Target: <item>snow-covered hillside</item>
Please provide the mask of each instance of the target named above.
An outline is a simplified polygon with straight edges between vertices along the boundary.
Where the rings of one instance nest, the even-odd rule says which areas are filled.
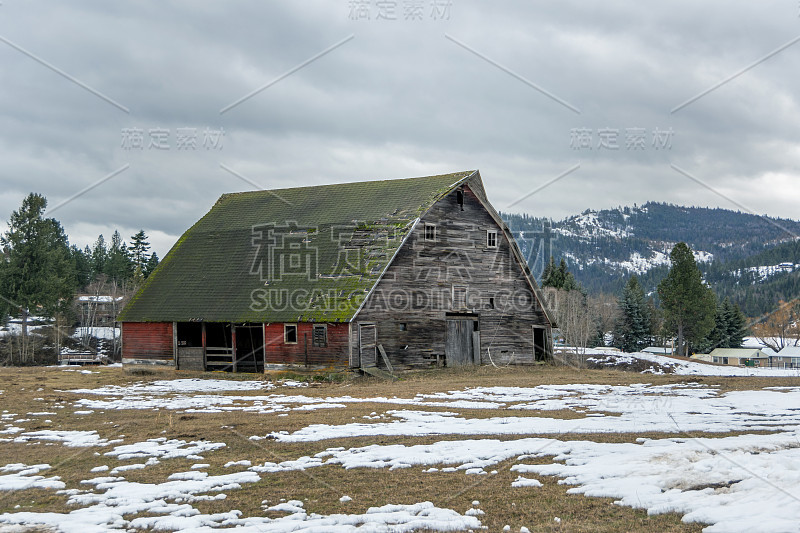
[[[761,282],[775,275],[800,270],[800,264],[788,262],[784,262],[776,265],[767,265],[750,267],[743,269],[739,269],[732,271],[733,275],[740,278],[744,276],[748,273],[754,275],[754,282]]]
[[[589,266],[598,265],[607,270],[638,274],[642,274],[657,266],[670,265],[669,253],[677,241],[638,239],[635,224],[635,215],[647,214],[647,207],[603,211],[587,210],[580,214],[568,218],[552,227],[552,232],[559,238],[564,238],[591,245],[588,251],[564,251],[562,255],[570,262],[570,267],[574,270],[582,270]],[[596,243],[600,239],[629,243],[633,243],[632,250],[627,256],[612,258]],[[692,250],[697,263],[708,263],[714,259],[714,253],[702,250]]]

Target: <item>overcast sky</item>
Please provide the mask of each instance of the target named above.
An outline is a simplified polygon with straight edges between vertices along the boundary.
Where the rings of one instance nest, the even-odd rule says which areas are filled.
[[[796,219],[800,202],[800,41],[800,7],[797,0],[668,2],[562,0],[558,2],[431,0],[205,2],[196,0],[171,2],[43,1],[3,0],[0,6],[0,216],[4,221],[30,191],[43,193],[74,244],[82,246],[118,228],[125,239],[143,227],[160,256],[225,192],[428,175],[479,168],[492,203],[500,210],[559,218],[585,210],[656,201],[739,209]]]

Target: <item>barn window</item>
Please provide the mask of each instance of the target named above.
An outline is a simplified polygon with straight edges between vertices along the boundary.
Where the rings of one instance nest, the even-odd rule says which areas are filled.
[[[494,309],[495,307],[495,301],[494,297],[489,297],[488,300],[488,305],[489,309]]]
[[[497,248],[497,231],[493,230],[488,230],[487,233],[487,237],[486,244],[488,248]]]
[[[312,346],[317,347],[327,347],[327,329],[326,325],[313,325],[313,331]]]
[[[425,240],[428,241],[435,241],[436,239],[436,226],[432,224],[426,224],[425,227]]]
[[[458,190],[456,194],[457,203],[462,211],[464,210],[464,194],[462,190]]]
[[[297,344],[298,340],[297,329],[297,324],[284,324],[284,344]]]
[[[407,331],[407,324],[405,323],[399,323],[399,330],[402,331]]]

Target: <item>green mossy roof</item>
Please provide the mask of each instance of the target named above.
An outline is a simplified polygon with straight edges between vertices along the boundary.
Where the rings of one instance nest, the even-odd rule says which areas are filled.
[[[206,215],[182,236],[124,309],[119,320],[130,322],[203,320],[209,322],[344,322],[352,318],[366,295],[378,280],[417,218],[474,172],[469,171],[438,176],[317,186],[227,194],[223,195]],[[289,273],[278,276],[270,268],[270,252],[288,262],[287,253],[295,253],[303,262]],[[278,237],[269,245],[271,228]],[[288,305],[282,305],[287,294],[293,299]]]

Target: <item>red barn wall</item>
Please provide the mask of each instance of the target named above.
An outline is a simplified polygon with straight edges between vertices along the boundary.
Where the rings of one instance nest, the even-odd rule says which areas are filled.
[[[284,344],[284,323],[273,323],[264,325],[265,361],[266,365],[295,365],[302,366],[306,364],[316,366],[348,366],[349,346],[348,340],[349,330],[349,323],[327,323],[327,347],[312,347],[313,323],[297,323],[298,331],[298,342],[294,344]],[[306,359],[306,349],[308,354]]]
[[[136,322],[123,322],[122,327],[122,356],[123,362],[130,363],[139,362],[164,363],[173,364],[173,326],[172,322],[140,323]]]

